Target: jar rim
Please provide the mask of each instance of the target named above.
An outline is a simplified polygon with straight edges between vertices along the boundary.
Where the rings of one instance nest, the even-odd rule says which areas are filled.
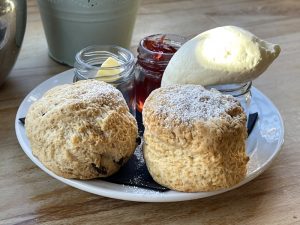
[[[252,81],[247,81],[249,82],[241,83],[223,84],[217,85],[207,86],[207,88],[212,88],[216,89],[222,93],[225,94],[231,94],[235,97],[237,97],[245,94],[249,92],[252,86]]]
[[[159,34],[154,34],[144,37],[139,43],[139,45],[143,50],[144,51],[149,54],[155,54],[159,53],[148,49],[143,45],[144,41],[148,38],[160,37],[164,35],[167,37],[170,37],[166,40],[170,40],[181,45],[185,43],[187,40],[187,38],[183,36],[180,35],[167,33],[165,34],[157,33]],[[166,56],[170,56],[176,54],[174,53],[169,53],[159,52],[161,54]],[[175,40],[176,39],[178,40]]]
[[[102,53],[106,53],[115,54],[111,52],[107,49],[114,49],[122,53],[123,58],[125,53],[125,56],[127,56],[126,61],[121,61],[119,66],[115,66],[103,67],[106,69],[110,70],[126,68],[127,66],[131,66],[134,62],[134,57],[133,53],[126,49],[122,47],[115,45],[92,45],[84,48],[77,53],[75,57],[76,62],[82,65],[83,65],[89,69],[99,70],[99,67],[92,65],[87,62],[83,60],[81,56],[85,53],[91,52],[95,52],[99,54]]]

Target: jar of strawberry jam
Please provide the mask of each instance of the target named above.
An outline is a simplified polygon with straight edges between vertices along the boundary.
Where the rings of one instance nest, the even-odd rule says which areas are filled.
[[[156,34],[144,38],[140,42],[137,50],[138,52],[136,68],[136,76],[135,80],[136,92],[136,100],[137,114],[142,112],[144,102],[150,93],[155,89],[159,88],[161,84],[161,80],[165,69],[173,55],[181,46],[186,40],[184,37],[172,34]]]

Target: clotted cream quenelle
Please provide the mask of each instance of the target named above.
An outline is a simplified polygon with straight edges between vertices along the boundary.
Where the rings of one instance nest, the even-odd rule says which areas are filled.
[[[224,26],[205,31],[187,42],[176,52],[165,70],[162,80],[162,86],[173,84],[198,84],[206,86],[219,84],[240,83],[248,82],[253,80],[263,73],[280,53],[280,46],[266,41],[259,38],[253,34],[239,27],[233,26]]]

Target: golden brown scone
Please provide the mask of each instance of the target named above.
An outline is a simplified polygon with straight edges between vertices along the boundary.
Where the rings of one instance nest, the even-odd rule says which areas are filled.
[[[211,191],[230,187],[240,182],[246,176],[246,166],[248,158],[245,152],[246,128],[246,116],[242,108],[237,100],[231,96],[222,94],[215,90],[209,91],[198,85],[173,85],[160,88],[152,92],[145,102],[143,110],[143,120],[145,128],[144,137],[144,157],[150,173],[155,181],[162,185],[174,190],[188,192]]]
[[[133,153],[136,147],[137,127],[136,121],[130,113],[127,105],[120,91],[110,85],[103,82],[91,80],[77,82],[73,84],[68,84],[57,86],[45,93],[43,97],[34,103],[30,108],[26,117],[26,121],[25,126],[27,135],[30,141],[32,152],[48,169],[60,176],[67,178],[89,179],[108,176],[116,172],[129,158]]]

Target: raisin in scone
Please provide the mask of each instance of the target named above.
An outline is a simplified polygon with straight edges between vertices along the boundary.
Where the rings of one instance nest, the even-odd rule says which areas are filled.
[[[246,129],[246,116],[239,102],[233,97],[228,95],[224,95],[215,90],[207,90],[201,86],[197,85],[172,85],[160,88],[152,92],[145,102],[143,110],[143,120],[145,128],[144,137],[144,157],[150,173],[154,180],[160,184],[174,190],[188,192],[211,191],[230,187],[240,182],[246,176],[248,158],[245,151],[245,141],[247,136]]]
[[[25,124],[27,136],[28,136],[33,154],[50,170],[56,174],[63,177],[68,178],[89,179],[108,176],[116,172],[129,158],[133,153],[136,147],[137,127],[136,121],[130,113],[127,105],[120,91],[108,84],[103,82],[91,80],[77,82],[73,84],[67,84],[58,86],[51,89],[40,99],[31,105],[27,115]]]

